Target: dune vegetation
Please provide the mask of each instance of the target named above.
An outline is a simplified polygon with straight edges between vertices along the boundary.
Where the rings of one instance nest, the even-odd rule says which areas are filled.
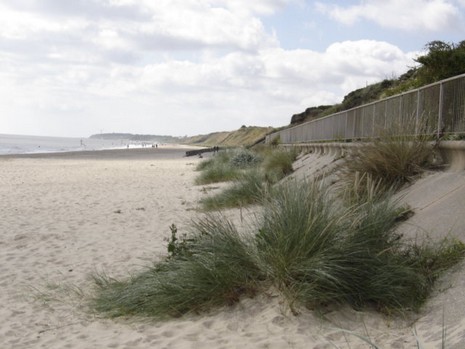
[[[196,180],[196,184],[208,184],[210,183],[232,181],[231,185],[222,191],[201,200],[201,205],[204,210],[210,211],[224,208],[243,207],[252,204],[258,203],[268,187],[292,172],[292,165],[296,158],[297,154],[295,150],[288,151],[275,149],[273,151],[265,147],[255,151],[244,149],[238,149],[222,151],[217,155],[200,163],[197,168],[199,175]]]
[[[103,274],[94,275],[96,289],[91,303],[94,309],[108,316],[142,315],[158,318],[177,317],[187,313],[200,313],[216,307],[232,305],[244,297],[253,297],[272,288],[278,291],[295,314],[302,308],[318,309],[331,305],[347,304],[357,309],[372,308],[387,313],[394,313],[418,310],[428,297],[438,276],[465,256],[465,245],[458,240],[446,239],[434,244],[406,242],[397,231],[398,223],[403,220],[408,209],[393,201],[391,191],[376,192],[377,174],[372,175],[373,181],[365,184],[374,195],[364,196],[364,200],[341,200],[332,188],[317,182],[276,181],[287,172],[281,166],[269,165],[278,172],[272,181],[267,181],[262,172],[269,156],[282,157],[281,150],[274,156],[266,153],[254,154],[241,150],[212,158],[198,166],[204,171],[220,162],[234,168],[237,187],[242,180],[249,186],[244,192],[253,192],[253,202],[261,204],[262,209],[255,223],[246,231],[241,231],[221,213],[209,213],[192,224],[190,231],[179,236],[175,226],[171,226],[171,235],[166,256],[137,274],[119,281]],[[233,185],[227,195],[234,202],[244,204],[246,195]],[[219,201],[214,208],[230,206]]]
[[[348,304],[356,308],[373,307],[378,310],[391,313],[397,311],[418,310],[427,298],[437,277],[445,270],[463,258],[465,251],[464,243],[454,240],[444,240],[438,244],[411,244],[403,241],[396,231],[399,217],[403,210],[388,198],[370,201],[358,206],[344,207],[328,193],[328,189],[317,184],[290,182],[272,189],[264,200],[260,228],[254,232],[241,232],[226,218],[220,215],[210,214],[193,224],[191,232],[179,239],[172,235],[171,251],[165,258],[138,274],[123,280],[116,280],[102,274],[94,276],[96,291],[92,304],[96,310],[110,316],[139,315],[161,318],[181,316],[186,313],[206,311],[214,307],[232,305],[244,297],[251,297],[272,287],[280,291],[294,313],[304,306],[313,309],[331,304]]]

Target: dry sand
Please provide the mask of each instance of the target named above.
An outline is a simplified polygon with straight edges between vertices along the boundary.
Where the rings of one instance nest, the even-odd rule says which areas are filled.
[[[109,152],[76,153],[0,158],[0,341],[0,348],[128,348],[335,348],[368,348],[360,340],[339,330],[345,328],[368,337],[383,348],[415,348],[415,338],[407,320],[384,318],[380,315],[348,309],[327,312],[323,317],[306,310],[298,316],[291,315],[276,294],[271,293],[252,299],[245,299],[235,306],[216,310],[208,314],[186,317],[165,322],[155,322],[144,319],[105,319],[88,311],[81,297],[73,296],[74,291],[90,292],[89,275],[96,270],[119,277],[140,269],[166,252],[165,237],[169,237],[169,226],[174,223],[183,232],[191,219],[199,215],[194,209],[206,190],[194,185],[195,165],[200,159],[182,157],[184,149],[161,148],[140,151],[124,150]],[[441,326],[434,321],[438,315],[425,313],[421,325],[427,327],[421,334],[426,349],[436,347]],[[449,348],[459,348],[464,323],[458,314]],[[431,307],[440,307],[433,302]]]

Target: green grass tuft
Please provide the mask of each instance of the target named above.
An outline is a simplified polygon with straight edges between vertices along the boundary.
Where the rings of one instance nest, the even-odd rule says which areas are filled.
[[[198,185],[202,185],[221,182],[230,181],[234,180],[238,177],[239,173],[238,169],[232,167],[229,163],[213,162],[212,164],[205,167],[202,171],[200,175],[196,178],[195,183]]]
[[[341,180],[342,186],[351,188],[354,196],[363,200],[368,194],[367,189],[372,188],[371,183],[375,184],[376,190],[380,193],[384,191],[396,190],[405,184],[410,182],[430,166],[430,162],[432,150],[425,138],[415,138],[403,136],[384,136],[369,143],[364,144],[358,151],[354,151],[348,158],[342,172]]]
[[[263,226],[257,237],[259,253],[268,277],[288,296],[291,304],[302,304],[312,308],[331,303],[347,303],[357,308],[371,305],[380,310],[392,311],[401,310],[418,310],[430,292],[436,275],[463,258],[465,251],[464,245],[456,241],[444,240],[437,249],[429,245],[408,245],[396,231],[399,215],[406,211],[387,199],[378,199],[369,201],[363,204],[344,208],[327,189],[319,187],[315,184],[299,185],[295,183],[277,188],[265,206]],[[437,260],[429,270],[426,264]],[[450,264],[442,265],[449,260]]]
[[[196,169],[201,172],[194,182],[198,185],[202,185],[214,183],[232,181],[238,178],[242,172],[241,170],[259,167],[258,166],[262,160],[259,155],[251,151],[244,149],[233,150],[221,151],[214,156],[202,161],[197,165]]]
[[[289,151],[287,150],[275,150],[267,154],[264,160],[263,167],[264,171],[269,182],[274,183],[285,177],[293,172],[293,163],[298,155],[295,149]]]
[[[221,216],[209,215],[193,224],[192,234],[178,239],[176,227],[171,225],[171,248],[169,256],[146,270],[125,280],[116,280],[102,274],[94,276],[97,292],[92,303],[95,309],[110,316],[132,315],[136,314],[161,318],[208,310],[215,307],[233,304],[245,296],[252,296],[260,290],[273,286],[286,296],[292,311],[302,306],[316,308],[332,304],[348,304],[356,308],[372,307],[385,312],[418,310],[429,294],[437,277],[465,256],[465,246],[461,241],[446,239],[434,245],[407,243],[395,229],[405,210],[387,197],[377,197],[360,204],[345,207],[330,190],[315,183],[288,182],[269,190],[263,201],[264,207],[258,230],[255,234],[240,234],[232,223]]]
[[[234,226],[222,217],[210,216],[194,225],[194,232],[189,247],[191,253],[173,258],[166,259],[143,272],[126,280],[118,281],[101,274],[94,276],[97,292],[92,302],[95,309],[110,316],[137,315],[150,316],[158,318],[176,317],[186,313],[203,311],[216,306],[230,305],[236,302],[243,296],[253,296],[258,290],[257,282],[261,279],[260,272],[255,263],[255,254],[249,240],[238,233]]]
[[[241,175],[230,187],[215,195],[205,198],[200,201],[203,209],[208,211],[217,210],[224,208],[242,207],[247,205],[259,203],[261,200],[265,186],[262,175],[257,170],[249,170]]]
[[[274,184],[284,177],[292,172],[292,164],[297,155],[296,150],[289,151],[272,149],[268,147],[264,151],[263,149],[259,152],[243,149],[231,150],[220,158],[207,160],[207,164],[200,167],[202,172],[196,180],[196,184],[204,184],[222,181],[234,181],[232,185],[220,193],[210,197],[201,200],[201,204],[204,210],[211,211],[225,208],[242,207],[248,205],[259,203],[263,192],[270,184]]]

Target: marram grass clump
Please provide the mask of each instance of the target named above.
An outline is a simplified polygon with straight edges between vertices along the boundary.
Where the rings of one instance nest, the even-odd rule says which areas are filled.
[[[293,172],[293,163],[296,159],[298,154],[295,149],[287,150],[283,150],[279,149],[268,153],[263,162],[263,169],[266,174],[266,177],[269,182],[274,183],[285,177]]]
[[[421,137],[399,136],[390,134],[386,134],[381,137],[363,145],[358,150],[354,150],[349,156],[344,166],[341,171],[341,185],[345,187],[351,187],[355,197],[363,197],[367,195],[366,190],[371,187],[370,182],[376,183],[378,192],[385,192],[398,189],[407,183],[411,182],[426,169],[431,166],[431,162],[433,151],[426,137]]]
[[[237,178],[239,174],[239,171],[228,163],[217,162],[213,161],[210,165],[205,166],[201,171],[200,175],[195,179],[195,184],[200,185],[222,182],[231,181]]]
[[[259,154],[253,151],[245,149],[232,149],[230,150],[223,150],[211,157],[202,161],[197,165],[196,170],[200,172],[199,176],[195,179],[195,184],[200,185],[223,182],[233,181],[241,177],[241,175],[249,170],[256,170],[260,165],[263,159]]]
[[[253,296],[258,290],[261,273],[255,261],[256,253],[249,237],[242,236],[231,223],[221,217],[210,216],[194,224],[192,234],[181,249],[182,253],[171,253],[169,257],[157,263],[138,274],[124,280],[116,280],[103,274],[95,275],[96,295],[92,302],[94,309],[110,316],[139,315],[158,318],[177,317],[187,313],[204,311],[216,306],[231,305],[244,296]]]
[[[266,204],[262,228],[258,235],[260,260],[264,262],[267,273],[289,298],[290,304],[298,304],[313,308],[326,304],[343,303],[358,308],[373,306],[378,310],[393,311],[418,310],[429,294],[438,276],[465,256],[465,245],[458,240],[446,239],[438,244],[411,244],[404,241],[396,229],[407,209],[399,206],[388,197],[376,197],[362,204],[344,207],[329,190],[314,183],[300,184],[292,183],[277,188]]]
[[[272,287],[280,291],[293,311],[298,312],[299,307],[317,308],[332,304],[348,304],[356,308],[371,307],[386,312],[417,310],[427,298],[438,276],[465,256],[465,247],[462,242],[447,238],[436,245],[407,243],[396,230],[399,218],[405,210],[387,197],[374,199],[361,204],[346,207],[327,188],[314,183],[289,182],[271,189],[262,200],[264,212],[257,223],[258,230],[247,234],[238,232],[235,226],[222,216],[208,215],[193,224],[191,233],[178,239],[176,229],[171,227],[171,249],[168,256],[140,273],[123,280],[116,280],[104,275],[95,276],[96,292],[92,303],[95,309],[110,316],[139,315],[163,318],[207,311],[212,308],[234,304],[243,297],[253,297],[256,293]]]
[[[263,191],[266,190],[266,185],[263,179],[263,176],[260,171],[252,170],[242,174],[233,182],[231,186],[216,194],[202,199],[200,202],[204,210],[208,211],[217,210],[225,208],[243,207],[249,205],[259,203],[263,195]]]
[[[284,177],[292,173],[293,169],[292,165],[298,153],[294,150],[289,151],[267,148],[266,151],[258,152],[246,149],[229,150],[226,155],[220,151],[221,157],[214,157],[200,163],[198,169],[202,172],[196,179],[196,184],[206,184],[216,182],[232,181],[232,185],[228,187],[221,192],[205,198],[200,201],[202,208],[207,211],[218,210],[225,208],[241,207],[258,203],[260,202],[263,193],[271,185],[275,184]]]

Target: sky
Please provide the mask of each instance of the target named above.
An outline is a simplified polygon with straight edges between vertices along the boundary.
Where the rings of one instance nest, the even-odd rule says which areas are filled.
[[[76,137],[86,137],[96,133],[123,132],[161,135],[186,136],[238,129],[242,126],[283,126],[289,124],[291,116],[313,106],[338,103],[351,91],[384,79],[397,77],[415,65],[414,58],[424,53],[425,44],[434,40],[457,43],[465,39],[465,0],[350,0],[346,1],[262,0],[0,0],[0,134],[13,134]]]

